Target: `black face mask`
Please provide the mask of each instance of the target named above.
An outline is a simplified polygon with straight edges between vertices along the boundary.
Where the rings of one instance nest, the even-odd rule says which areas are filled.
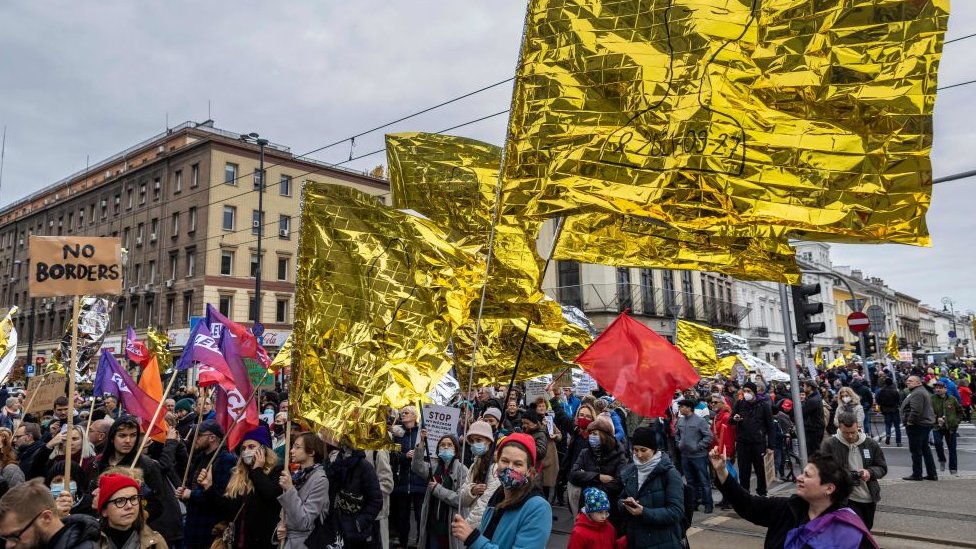
[[[274,425],[273,423],[273,430],[274,434],[279,436],[283,434],[285,431],[285,426],[280,424],[275,423]]]

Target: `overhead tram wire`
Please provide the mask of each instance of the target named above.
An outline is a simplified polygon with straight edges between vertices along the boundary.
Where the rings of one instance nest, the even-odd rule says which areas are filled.
[[[971,38],[976,37],[976,33],[972,34],[971,34],[956,38],[944,41],[943,45],[946,45],[965,40]]]

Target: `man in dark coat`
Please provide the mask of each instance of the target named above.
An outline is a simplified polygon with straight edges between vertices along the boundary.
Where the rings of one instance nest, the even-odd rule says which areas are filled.
[[[756,384],[750,381],[742,384],[743,399],[734,404],[729,424],[736,426],[736,451],[740,474],[741,485],[747,492],[750,487],[750,476],[754,468],[757,481],[757,494],[764,497],[767,493],[767,480],[765,476],[764,456],[767,452],[772,453],[775,447],[773,418],[770,405],[766,402],[759,402],[756,398]]]
[[[195,439],[195,452],[187,481],[189,486],[177,488],[176,494],[186,505],[186,518],[183,531],[185,547],[189,549],[197,548],[208,549],[213,540],[212,530],[220,520],[221,516],[216,504],[225,492],[237,460],[235,456],[226,450],[222,442],[225,433],[215,420],[207,420],[201,423]],[[200,473],[212,463],[210,487],[204,488],[200,482]]]
[[[0,534],[12,546],[58,549],[99,549],[102,537],[98,522],[94,517],[81,514],[73,514],[62,519],[50,490],[41,479],[33,479],[17,486],[6,493],[0,501]]]
[[[818,387],[815,381],[811,380],[805,380],[802,387],[805,397],[801,408],[802,412],[807,448],[819,448],[823,440],[825,428],[823,405],[823,401]]]

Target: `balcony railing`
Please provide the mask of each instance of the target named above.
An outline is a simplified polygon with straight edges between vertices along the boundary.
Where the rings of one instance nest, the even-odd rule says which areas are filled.
[[[676,317],[716,326],[737,327],[749,312],[748,308],[715,298],[679,292],[669,292],[659,288],[650,288],[636,284],[584,284],[546,289],[546,294],[565,305],[572,305],[588,313],[618,313],[629,308],[633,314],[638,315],[672,318]]]
[[[752,336],[757,339],[769,339],[769,327],[754,327],[752,330]]]

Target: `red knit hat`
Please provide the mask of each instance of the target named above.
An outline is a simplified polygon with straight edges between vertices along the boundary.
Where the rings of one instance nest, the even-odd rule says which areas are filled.
[[[516,442],[525,447],[528,452],[531,459],[531,463],[535,465],[537,457],[535,439],[530,435],[523,433],[514,433],[505,437],[498,443],[496,453],[496,458],[501,455],[503,448],[510,443]]]
[[[115,494],[122,489],[128,487],[132,487],[139,491],[140,487],[139,482],[128,476],[114,473],[102,475],[99,479],[99,493],[97,505],[97,509],[99,513]]]

